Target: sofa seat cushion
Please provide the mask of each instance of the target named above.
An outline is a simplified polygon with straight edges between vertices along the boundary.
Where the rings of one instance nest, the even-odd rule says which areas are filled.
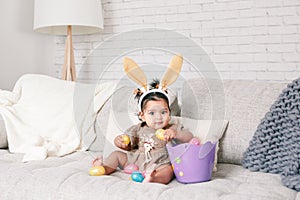
[[[300,200],[300,195],[295,191],[282,186],[279,175],[256,172],[251,172],[237,165],[227,164],[218,164],[218,171],[213,173],[212,180],[207,182],[192,184],[181,184],[174,179],[169,185],[147,183],[137,183],[129,180],[129,175],[119,171],[109,176],[96,177],[87,175],[92,160],[94,156],[100,154],[86,151],[74,153],[63,157],[50,157],[42,161],[33,161],[26,163],[21,162],[23,155],[19,154],[11,154],[6,150],[0,150],[0,199],[10,200],[19,199],[62,199],[66,200],[81,199],[178,199],[196,199],[217,200],[219,199],[242,200]]]

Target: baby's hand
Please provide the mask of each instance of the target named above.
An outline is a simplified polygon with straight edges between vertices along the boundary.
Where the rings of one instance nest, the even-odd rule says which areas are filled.
[[[127,149],[129,146],[130,142],[130,138],[127,134],[123,134],[118,136],[117,136],[114,141],[115,145],[120,148],[123,149]]]
[[[166,141],[170,141],[171,139],[176,138],[176,135],[177,131],[172,129],[166,129],[164,133],[164,138]]]

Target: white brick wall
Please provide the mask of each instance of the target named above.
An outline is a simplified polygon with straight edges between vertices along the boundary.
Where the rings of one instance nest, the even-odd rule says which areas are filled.
[[[207,52],[223,79],[246,79],[267,80],[286,81],[294,79],[300,76],[300,0],[162,0],[102,0],[104,11],[104,29],[100,34],[84,36],[74,36],[73,40],[75,51],[77,70],[82,74],[81,79],[96,79],[92,73],[99,70],[97,66],[86,67],[84,63],[88,54],[100,43],[114,35],[127,31],[144,28],[161,28],[175,31],[193,40]],[[170,57],[169,53],[145,50],[128,54],[142,64],[167,64]],[[57,43],[55,65],[52,72],[54,76],[60,77],[64,50],[64,37],[56,37]],[[114,79],[114,77],[122,76],[121,60],[119,58],[116,62],[117,67],[108,70],[108,79]],[[186,63],[183,73],[192,76],[193,68]],[[175,44],[183,45],[178,40],[174,40]],[[116,70],[119,66],[120,71]]]

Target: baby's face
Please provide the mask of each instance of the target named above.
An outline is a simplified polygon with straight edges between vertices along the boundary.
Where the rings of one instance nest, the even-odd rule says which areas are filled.
[[[162,100],[157,100],[159,101],[150,101],[146,104],[144,109],[143,110],[140,114],[140,118],[144,120],[149,127],[155,129],[159,129],[163,128],[169,124],[170,118],[170,112],[167,105],[166,101]]]

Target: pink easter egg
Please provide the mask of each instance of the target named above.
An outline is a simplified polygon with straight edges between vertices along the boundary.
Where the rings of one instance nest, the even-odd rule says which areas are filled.
[[[128,165],[124,167],[124,172],[128,174],[132,174],[132,172],[137,171],[139,170],[137,169],[139,169],[137,165],[133,164],[128,164]]]
[[[196,145],[200,145],[200,140],[199,139],[194,137],[194,138],[191,139],[189,143],[192,144]]]

